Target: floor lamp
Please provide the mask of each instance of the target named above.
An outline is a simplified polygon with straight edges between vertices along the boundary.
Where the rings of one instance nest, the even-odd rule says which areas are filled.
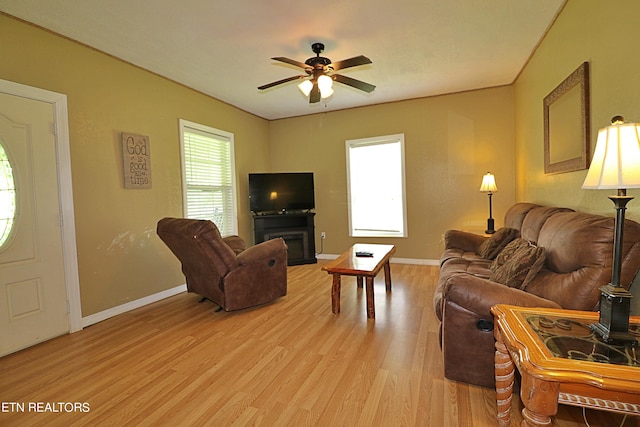
[[[480,189],[481,192],[487,192],[489,199],[489,217],[487,221],[487,230],[484,232],[487,234],[491,234],[495,233],[494,224],[494,220],[492,216],[492,197],[493,193],[497,191],[497,188],[494,175],[490,173],[488,173],[483,176],[483,178]]]
[[[625,212],[627,203],[634,197],[626,195],[626,188],[640,188],[640,124],[624,122],[623,116],[615,116],[612,120],[611,125],[599,130],[594,156],[582,188],[587,189],[617,189],[617,195],[608,197],[613,201],[616,211],[613,258],[611,283],[601,288],[600,311],[599,322],[590,326],[607,342],[613,342],[637,344],[635,337],[628,333],[631,295],[620,283]]]

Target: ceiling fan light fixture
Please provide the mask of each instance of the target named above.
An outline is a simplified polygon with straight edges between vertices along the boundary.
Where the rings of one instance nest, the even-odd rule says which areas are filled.
[[[322,75],[318,77],[318,85],[321,92],[331,89],[333,81],[332,78],[326,75]]]
[[[298,75],[283,79],[267,84],[258,87],[259,91],[267,89],[296,80],[304,79],[298,85],[299,90],[308,98],[310,104],[318,103],[322,99],[330,98],[334,93],[332,86],[334,80],[341,84],[343,84],[365,92],[370,93],[375,89],[374,85],[340,74],[331,74],[336,71],[373,63],[370,59],[362,55],[336,62],[331,61],[329,58],[321,57],[320,54],[324,49],[323,43],[313,43],[312,48],[317,57],[308,58],[304,63],[284,57],[274,57],[270,59],[303,69],[307,75]]]
[[[321,98],[327,98],[333,95],[334,91],[332,88],[324,89],[320,88]]]
[[[303,80],[298,86],[299,90],[306,96],[310,96],[309,95],[313,87],[313,83],[309,80]]]

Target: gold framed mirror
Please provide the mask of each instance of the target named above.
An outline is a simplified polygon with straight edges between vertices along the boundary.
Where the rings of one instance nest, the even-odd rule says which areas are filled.
[[[544,173],[550,174],[567,172],[588,169],[590,161],[590,108],[589,85],[589,62],[584,62],[551,92],[544,99]]]

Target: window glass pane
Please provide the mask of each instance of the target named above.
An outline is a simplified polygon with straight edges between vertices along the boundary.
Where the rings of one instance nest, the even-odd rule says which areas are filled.
[[[6,152],[0,140],[0,250],[8,242],[15,221],[16,203],[16,190],[13,175],[13,171]]]
[[[349,197],[350,231],[352,236],[406,236],[406,222],[404,192],[404,170],[403,135],[394,135],[386,137],[347,141]]]
[[[181,128],[183,160],[183,187],[185,203],[185,218],[206,219],[213,221],[219,229],[222,235],[237,234],[237,224],[235,190],[235,180],[233,148],[233,135],[215,129],[181,120]]]

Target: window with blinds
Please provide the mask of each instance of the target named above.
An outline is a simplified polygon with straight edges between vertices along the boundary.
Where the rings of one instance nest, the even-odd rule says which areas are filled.
[[[196,123],[180,120],[181,148],[183,167],[183,180],[184,216],[188,218],[210,220],[215,223],[223,236],[237,233],[237,215],[233,134]]]
[[[371,138],[359,139],[346,141],[347,176],[348,186],[348,205],[350,236],[357,237],[407,237],[404,156],[404,134],[398,134]]]

